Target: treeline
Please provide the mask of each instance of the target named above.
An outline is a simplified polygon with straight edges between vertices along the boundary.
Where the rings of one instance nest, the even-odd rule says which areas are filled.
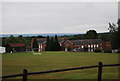
[[[112,45],[112,49],[120,49],[120,19],[118,19],[117,25],[113,23],[109,23],[109,29],[111,36],[110,40]]]
[[[88,39],[101,39],[105,41],[110,41],[112,45],[112,49],[120,49],[120,19],[118,19],[117,25],[113,23],[109,23],[109,32],[107,33],[98,33],[94,30],[90,30],[85,33],[85,34],[70,35],[58,36],[61,38],[67,38],[69,40],[73,40]],[[11,35],[12,36],[7,37],[3,37],[2,40],[2,46],[4,47],[7,45],[5,44],[12,43],[23,43],[27,46],[30,46],[30,41],[31,43],[32,38],[37,38],[35,39],[42,38],[46,38],[45,36],[36,36],[28,37],[24,37],[21,35],[17,37],[15,37]],[[46,51],[59,51],[61,47],[60,47],[57,35],[55,37],[51,37],[47,36],[47,41]]]
[[[87,34],[82,34],[72,35],[66,36],[68,35],[62,36],[59,37],[63,38],[67,38],[69,40],[73,40],[88,39],[101,39],[105,41],[110,41],[111,35],[110,37],[110,33],[98,33],[94,30],[90,30],[85,33]],[[47,38],[44,36],[39,35],[37,36],[33,36],[29,37],[31,36],[24,37],[21,35],[17,37],[15,37],[12,35],[8,37],[3,37],[2,40],[2,46],[4,46],[5,48],[6,44],[11,43],[23,43],[27,46],[30,46],[30,43],[33,37],[34,38],[38,39],[41,38]],[[56,38],[50,37],[48,35],[47,40],[48,44],[50,41],[52,45],[52,42],[54,45],[54,43],[58,43],[59,42],[57,36],[54,37]],[[49,48],[49,46],[46,48],[48,50],[53,50]],[[51,45],[50,45],[51,48],[53,46]],[[58,49],[57,47],[56,51]],[[57,45],[59,44],[56,44],[56,46]]]
[[[94,30],[90,30],[88,31],[84,34],[80,34],[67,36],[67,35],[62,36],[60,37],[64,37],[70,40],[74,40],[87,39],[102,39],[104,41],[110,41],[111,34],[109,32],[107,33],[98,33]]]
[[[27,46],[31,46],[30,45],[32,38],[47,38],[43,36],[38,35],[40,36],[33,36],[29,37],[31,36],[24,37],[21,35],[17,36],[19,37],[15,37],[12,35],[8,37],[2,37],[2,46],[5,47],[6,47],[7,44],[12,43],[23,43]]]
[[[59,43],[57,35],[55,35],[55,38],[51,37],[50,39],[48,35],[47,37],[47,41],[45,50],[48,51],[60,51],[61,49],[61,47]]]

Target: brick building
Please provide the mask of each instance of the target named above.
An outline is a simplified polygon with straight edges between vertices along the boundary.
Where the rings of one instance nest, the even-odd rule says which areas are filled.
[[[83,40],[70,40],[71,43],[72,41],[73,47],[74,48],[78,48],[82,51],[84,51],[84,48],[87,48],[89,50],[87,51],[92,51],[96,49],[106,50],[107,49],[111,49],[111,47],[110,42],[104,42],[103,40],[99,39],[85,39]]]
[[[39,48],[39,51],[45,51],[46,43],[46,39],[37,39]]]
[[[84,51],[84,48],[87,48],[87,51],[92,51],[96,49],[107,50],[111,49],[111,45],[110,42],[106,42],[100,39],[90,39],[76,40],[69,40],[61,38],[58,39],[61,47],[62,52],[63,51],[69,51],[73,49],[78,48],[81,50],[79,51]],[[44,38],[40,39],[37,39],[39,48],[39,51],[45,51],[46,43],[46,39]],[[32,46],[32,41],[31,44]]]
[[[19,52],[26,51],[26,47],[24,43],[8,43],[6,47],[6,52]]]

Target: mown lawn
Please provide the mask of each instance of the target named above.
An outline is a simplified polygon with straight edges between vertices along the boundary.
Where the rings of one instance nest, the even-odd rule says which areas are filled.
[[[18,74],[22,73],[23,68],[24,69],[26,69],[30,72],[44,71],[49,70],[62,69],[66,68],[77,67],[88,66],[97,65],[99,61],[103,62],[105,64],[114,64],[118,63],[118,57],[120,56],[119,54],[107,53],[102,53],[84,52],[63,52],[59,51],[61,52],[42,52],[42,55],[34,55],[34,54],[30,52],[24,53],[8,53],[2,54],[2,61],[3,65],[2,69],[4,77],[6,75]],[[31,75],[27,78],[32,79],[97,79],[97,68],[93,68],[91,69],[77,70],[64,72],[54,73],[39,75]],[[103,70],[103,79],[117,79],[118,77],[118,67],[105,67]],[[22,78],[20,77],[15,77],[18,78]]]

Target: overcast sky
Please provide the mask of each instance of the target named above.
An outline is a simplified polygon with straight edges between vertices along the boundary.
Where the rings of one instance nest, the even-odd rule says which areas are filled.
[[[23,34],[36,33],[84,33],[89,30],[95,30],[98,32],[107,32],[108,30],[108,24],[109,22],[114,23],[116,23],[118,18],[118,3],[116,2],[96,2],[98,3],[92,2],[4,2],[2,8],[3,6],[3,28],[2,32],[5,33],[16,33],[20,34],[25,33]]]

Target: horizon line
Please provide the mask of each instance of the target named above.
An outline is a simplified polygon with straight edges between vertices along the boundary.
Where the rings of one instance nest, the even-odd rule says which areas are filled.
[[[43,33],[0,33],[0,35],[7,34],[51,34],[49,33],[53,34],[56,34],[57,32],[45,32]],[[59,34],[63,34],[61,33],[65,34],[63,33],[73,34],[71,33],[78,34],[84,34],[86,33],[74,32],[58,32],[58,35]],[[108,33],[110,31],[106,32],[108,31],[104,32],[97,32],[100,33]]]
[[[80,33],[78,32],[45,32],[43,33],[1,33],[0,35],[3,34],[49,34],[50,33],[52,34],[59,33],[57,34],[61,33],[59,34],[64,33],[70,33],[68,34],[76,33]]]

